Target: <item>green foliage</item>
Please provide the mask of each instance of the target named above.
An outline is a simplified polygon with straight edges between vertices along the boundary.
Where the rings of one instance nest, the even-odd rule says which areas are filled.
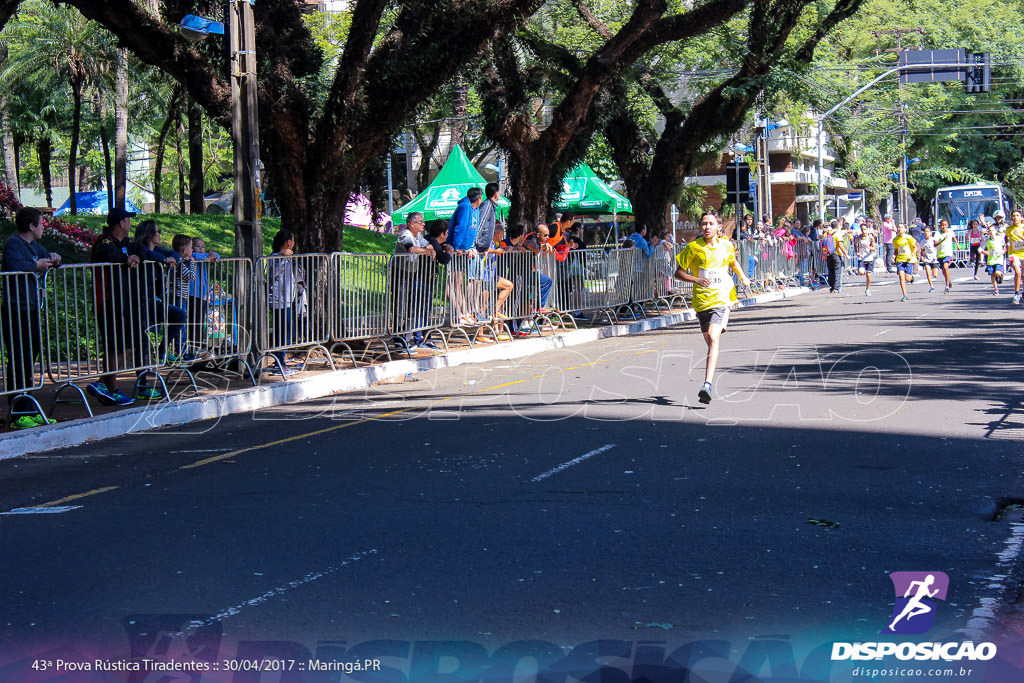
[[[797,74],[781,88],[777,102],[825,110],[887,68],[895,65],[897,41],[892,29],[923,28],[925,33],[901,33],[901,47],[928,49],[966,48],[968,52],[988,51],[992,56],[993,92],[981,95],[965,95],[962,83],[908,84],[899,90],[893,77],[879,84],[838,112],[829,124],[830,132],[854,143],[839,157],[844,171],[863,188],[877,195],[888,193],[895,185],[889,175],[899,167],[901,154],[922,159],[910,167],[908,178],[918,202],[931,199],[937,187],[964,179],[1006,180],[1023,156],[1016,132],[1024,121],[1020,114],[1024,68],[1024,46],[1018,38],[1024,30],[1021,1],[971,0],[951,4],[937,0],[866,0],[862,10],[819,44],[814,65],[805,73]],[[907,146],[901,148],[896,114],[901,102],[906,113]]]

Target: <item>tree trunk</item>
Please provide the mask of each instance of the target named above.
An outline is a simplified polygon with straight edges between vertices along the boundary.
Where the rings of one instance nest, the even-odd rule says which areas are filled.
[[[107,192],[107,212],[114,207],[115,201],[113,183],[113,171],[109,132],[106,124],[107,118],[107,113],[106,98],[104,94],[99,95],[98,111],[100,140],[104,161],[104,179]]]
[[[69,155],[68,178],[70,205],[70,214],[77,215],[77,209],[76,189],[77,155],[80,134],[82,99],[82,84],[74,80],[72,84],[73,104],[72,130]]]
[[[553,170],[553,161],[540,154],[521,154],[516,157],[510,157],[509,170],[509,188],[512,204],[508,218],[508,224],[523,224],[529,231],[536,223],[547,220],[550,203],[551,178]],[[539,148],[535,145],[528,148],[530,152],[536,152]]]
[[[116,66],[115,121],[114,187],[113,192],[115,206],[124,208],[126,200],[127,184],[127,156],[128,138],[127,134],[128,124],[128,99],[129,95],[128,80],[127,49],[119,49]]]
[[[173,91],[168,108],[168,112],[159,134],[155,161],[154,176],[154,211],[160,214],[162,202],[162,178],[164,161],[168,136],[173,125],[177,118],[181,94],[181,90],[179,86]]]
[[[10,120],[7,95],[5,94],[0,97],[0,116],[2,116],[2,133],[3,155],[5,174],[5,182],[16,199],[20,200],[20,183],[18,175],[18,165],[13,133]]]
[[[205,214],[204,194],[203,149],[203,133],[201,109],[190,97],[188,103],[188,146],[189,168],[189,213],[194,214]]]
[[[181,112],[179,111],[176,126],[175,142],[177,157],[178,191],[179,209],[179,213],[186,213],[185,205],[186,201],[184,158],[182,148],[182,137],[185,133],[183,124],[181,120]]]
[[[36,144],[36,151],[39,159],[41,176],[43,184],[47,207],[53,207],[51,166],[52,158],[52,144],[48,135],[44,132],[38,140]]]

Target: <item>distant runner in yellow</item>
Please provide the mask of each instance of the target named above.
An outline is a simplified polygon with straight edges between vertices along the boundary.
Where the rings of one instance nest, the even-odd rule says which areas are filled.
[[[744,287],[749,287],[749,281],[735,258],[735,247],[732,242],[721,235],[721,222],[718,212],[709,209],[704,212],[700,221],[702,236],[689,243],[678,255],[675,278],[693,284],[692,307],[696,312],[705,341],[708,347],[706,366],[705,381],[698,394],[698,400],[704,404],[710,404],[712,397],[712,382],[718,358],[720,336],[727,326],[730,308],[737,300],[735,287],[730,269],[736,274]]]
[[[1014,291],[1013,304],[1022,304],[1022,265],[1024,265],[1024,216],[1018,209],[1011,213],[1011,226],[1006,232],[1007,254],[1008,252],[1007,264],[1014,270]]]
[[[918,259],[919,247],[915,239],[908,234],[906,224],[900,223],[897,227],[897,235],[892,242],[895,250],[897,275],[902,294],[901,301],[908,301],[906,285],[913,282],[913,269]]]

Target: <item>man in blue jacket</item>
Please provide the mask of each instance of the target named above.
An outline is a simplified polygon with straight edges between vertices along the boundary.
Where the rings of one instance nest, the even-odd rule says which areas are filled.
[[[471,187],[467,192],[466,196],[459,203],[449,225],[449,241],[454,249],[459,253],[472,251],[471,257],[476,255],[474,247],[479,225],[479,208],[482,202],[483,191],[477,187]]]

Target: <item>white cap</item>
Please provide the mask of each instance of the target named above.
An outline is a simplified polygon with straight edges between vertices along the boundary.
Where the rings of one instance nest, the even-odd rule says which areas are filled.
[[[1005,218],[1005,214],[1003,210],[1002,211],[1001,209],[994,212],[993,217]]]

